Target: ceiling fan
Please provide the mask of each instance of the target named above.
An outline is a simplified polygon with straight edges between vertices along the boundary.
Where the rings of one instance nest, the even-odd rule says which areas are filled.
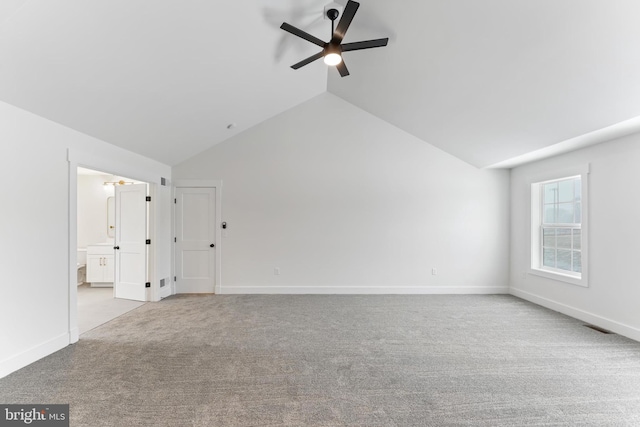
[[[318,59],[324,57],[324,62],[328,65],[336,66],[342,78],[348,76],[349,72],[343,60],[342,55],[343,52],[387,46],[388,38],[384,38],[343,44],[342,41],[351,23],[360,4],[352,0],[348,0],[338,24],[334,30],[334,24],[339,14],[338,9],[330,9],[326,11],[327,16],[332,22],[332,39],[327,43],[310,34],[287,23],[283,23],[280,28],[319,46],[323,48],[322,51],[303,60],[291,66],[294,69],[298,69]]]

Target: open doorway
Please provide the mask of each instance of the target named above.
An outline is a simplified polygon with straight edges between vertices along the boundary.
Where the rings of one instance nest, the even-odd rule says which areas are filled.
[[[78,331],[80,335],[144,304],[144,292],[140,302],[126,298],[126,283],[122,283],[120,271],[122,267],[121,254],[117,252],[115,242],[122,238],[116,233],[122,210],[122,206],[116,211],[116,197],[121,198],[123,194],[129,195],[132,189],[142,193],[142,198],[148,194],[148,184],[134,179],[85,168],[77,167],[77,250],[78,278],[77,299]],[[134,269],[142,273],[141,279],[144,283],[148,267],[146,248],[142,247],[138,252],[145,251],[142,257],[132,258],[127,255],[126,262],[130,259],[135,259]],[[148,221],[145,216],[142,234],[146,239]],[[124,268],[129,272],[132,266],[128,265]],[[148,215],[145,208],[143,215]],[[140,224],[135,225],[140,228]]]

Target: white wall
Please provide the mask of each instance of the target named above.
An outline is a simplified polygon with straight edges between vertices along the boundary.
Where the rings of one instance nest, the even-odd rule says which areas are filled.
[[[113,235],[109,238],[107,224],[107,198],[116,196],[113,185],[104,186],[104,182],[116,182],[123,180],[129,183],[141,183],[141,181],[134,180],[130,178],[111,175],[88,175],[78,174],[77,181],[78,185],[77,198],[77,244],[78,248],[86,248],[88,245],[113,241]]]
[[[506,292],[508,284],[509,171],[479,170],[384,122],[333,95],[327,93],[271,119],[173,168],[173,179],[222,180],[222,220],[228,223],[228,235],[218,246],[222,253],[222,292],[393,293]],[[273,275],[276,267],[281,269],[281,275]],[[437,268],[438,275],[432,275],[432,268]]]
[[[105,191],[103,182],[107,181],[111,181],[110,176],[88,175],[78,175],[77,212],[77,244],[78,248],[86,248],[87,245],[106,242],[109,239],[107,231],[107,198],[114,195],[111,187],[109,192]]]
[[[75,206],[70,212],[70,197],[76,197],[75,168],[71,176],[68,149],[73,157],[82,165],[143,180],[159,180],[160,176],[171,177],[169,167],[59,125],[0,101],[0,178],[3,183],[3,205],[0,224],[0,259],[2,275],[0,306],[0,358],[0,378],[9,373],[69,344],[71,337],[70,313],[74,304],[70,283],[75,286],[75,265],[71,266],[76,240],[76,231],[69,228],[70,218],[75,222]],[[170,250],[169,231],[164,231],[158,244],[165,254]],[[169,263],[167,259],[158,266],[158,276],[169,276]],[[168,203],[160,208],[162,218],[170,217],[170,207]],[[163,187],[162,193],[170,193],[169,188]]]
[[[640,341],[640,289],[637,270],[640,252],[640,200],[638,196],[640,188],[640,133],[513,169],[511,177],[511,223],[511,292],[516,295],[630,337]],[[529,217],[530,193],[529,186],[535,176],[572,166],[590,164],[589,185],[589,225],[589,287],[585,288],[532,275],[524,274],[529,264],[528,251],[530,228]]]

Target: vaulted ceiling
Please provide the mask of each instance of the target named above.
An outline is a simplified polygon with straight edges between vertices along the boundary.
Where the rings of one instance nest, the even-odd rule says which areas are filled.
[[[284,21],[326,40],[329,36],[331,23],[323,18],[323,8],[330,0],[256,0],[220,2],[197,0],[2,0],[0,7],[0,100],[172,166],[222,141],[327,90],[386,121],[478,167],[513,164],[516,160],[573,141],[572,148],[598,141],[599,129],[609,129],[608,136],[640,130],[640,3],[636,0],[484,0],[408,0],[401,2],[362,0],[345,42],[390,36],[388,47],[343,54],[352,75],[342,79],[319,60],[295,72],[288,66],[318,51],[318,47],[278,29]]]

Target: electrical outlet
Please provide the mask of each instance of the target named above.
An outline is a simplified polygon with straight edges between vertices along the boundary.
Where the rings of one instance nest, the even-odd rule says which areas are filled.
[[[431,273],[431,274],[435,276],[436,274],[437,276],[437,270],[436,268],[432,268]]]
[[[281,268],[278,267],[274,268],[274,275],[280,275],[280,269]]]

